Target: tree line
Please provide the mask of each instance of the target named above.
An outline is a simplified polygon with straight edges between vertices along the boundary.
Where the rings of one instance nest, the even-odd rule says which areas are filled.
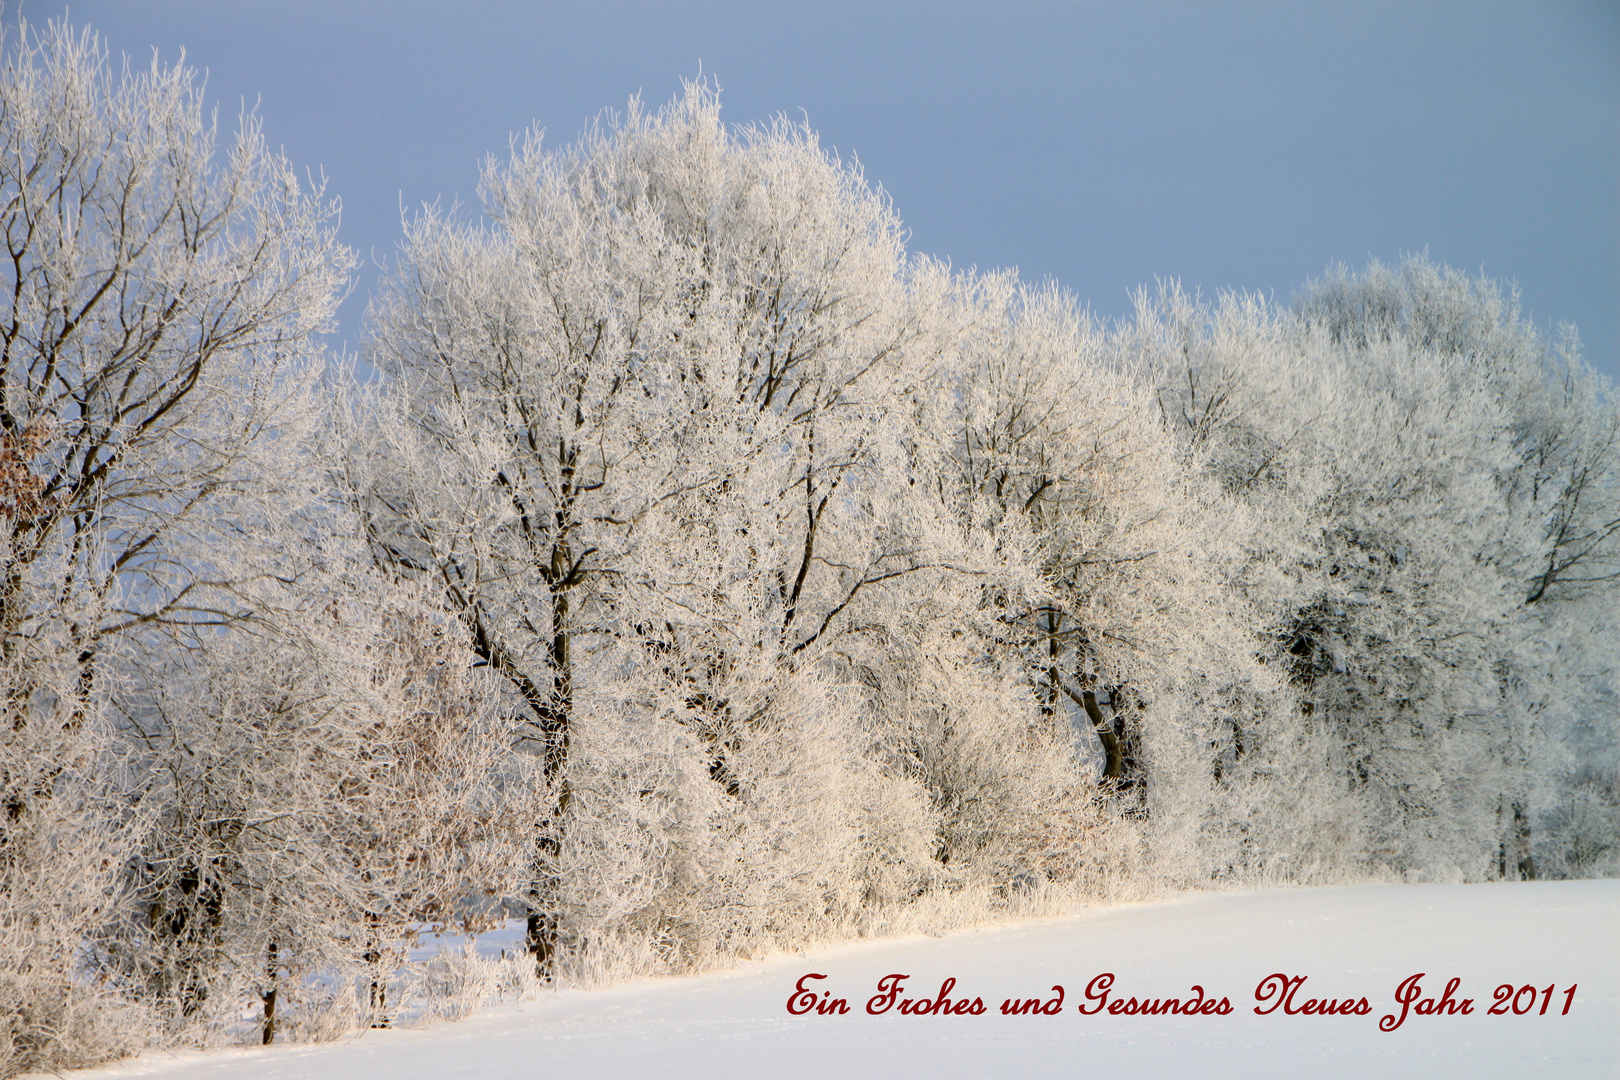
[[[152,1044],[322,1036],[549,980],[695,968],[821,939],[955,925],[990,913],[1225,884],[1514,879],[1614,874],[1620,814],[1620,408],[1570,331],[1551,341],[1520,315],[1512,290],[1420,259],[1330,271],[1291,302],[1144,289],[1131,319],[1103,326],[1059,288],[909,254],[890,202],[799,123],[725,126],[714,89],[698,82],[661,110],[631,105],[555,151],[534,130],[482,172],[480,220],[427,209],[406,221],[397,260],[367,309],[364,384],[320,345],[354,262],[336,236],[336,202],[268,148],[252,113],[223,141],[188,68],[115,69],[90,33],[17,24],[0,70],[0,667],[0,1074],[84,1064]],[[403,948],[427,928],[480,929],[513,915],[527,920],[522,958],[407,965]]]

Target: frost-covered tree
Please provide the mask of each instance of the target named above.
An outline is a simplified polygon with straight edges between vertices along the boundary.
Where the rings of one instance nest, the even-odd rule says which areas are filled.
[[[1099,881],[1305,874],[1332,861],[1324,846],[1341,823],[1341,807],[1309,779],[1321,739],[1289,719],[1289,692],[1263,662],[1264,636],[1231,579],[1252,528],[1252,516],[1188,466],[1181,433],[1164,425],[1152,389],[1128,356],[1149,346],[1132,330],[1106,334],[1055,289],[1031,290],[994,278],[966,283],[975,317],[948,333],[955,350],[937,374],[927,430],[933,448],[925,472],[981,571],[972,619],[956,618],[957,636],[972,628],[980,655],[1004,672],[1049,721],[1072,728],[1093,764],[1080,803],[1090,810],[1090,827],[1064,841],[1068,859]],[[1031,799],[1033,773],[1008,787],[1013,802]],[[1073,819],[1082,810],[1071,798],[1060,814]]]
[[[336,206],[300,183],[284,158],[268,149],[251,114],[223,149],[192,72],[182,66],[116,69],[94,37],[57,23],[40,32],[20,21],[8,34],[0,78],[0,295],[0,664],[7,673],[0,761],[7,801],[0,842],[12,862],[51,850],[56,841],[40,833],[103,806],[104,862],[117,866],[126,803],[117,788],[74,797],[80,779],[95,772],[87,748],[108,746],[104,702],[123,682],[122,664],[143,635],[167,628],[189,633],[241,617],[230,550],[233,501],[265,487],[265,462],[282,429],[295,421],[312,354],[309,338],[330,316],[350,261],[332,237]],[[48,965],[30,948],[5,950],[6,984],[21,991],[3,1005],[9,1039],[27,1066],[53,1067],[100,1054],[28,995],[71,995],[78,953],[70,944],[107,913],[81,876],[60,878],[61,905],[15,892],[36,870],[14,864],[0,899],[0,921],[56,941]],[[57,912],[51,921],[18,914],[29,908]]]
[[[1137,324],[1155,361],[1164,410],[1201,454],[1202,466],[1263,523],[1239,583],[1262,612],[1311,722],[1326,726],[1367,831],[1363,865],[1414,875],[1481,877],[1532,874],[1529,822],[1557,762],[1545,705],[1583,694],[1575,677],[1551,696],[1524,659],[1531,654],[1574,656],[1573,639],[1530,610],[1548,568],[1579,578],[1588,597],[1603,591],[1608,538],[1601,471],[1588,469],[1590,501],[1561,542],[1557,520],[1566,465],[1534,464],[1542,447],[1570,439],[1572,455],[1607,455],[1602,405],[1547,424],[1560,390],[1590,378],[1578,359],[1556,356],[1495,287],[1414,259],[1396,273],[1375,265],[1362,276],[1341,273],[1313,286],[1290,313],[1241,296],[1203,305],[1171,289],[1144,307]],[[1588,684],[1603,670],[1585,650]]]
[[[1330,346],[1363,362],[1381,349],[1404,349],[1466,386],[1466,396],[1451,403],[1452,443],[1467,437],[1490,440],[1500,451],[1475,505],[1480,517],[1466,555],[1498,576],[1507,593],[1493,650],[1506,767],[1522,776],[1499,796],[1496,875],[1537,876],[1535,850],[1558,873],[1573,843],[1593,844],[1590,828],[1573,825],[1586,839],[1568,839],[1573,819],[1594,817],[1577,809],[1593,797],[1613,803],[1617,652],[1606,627],[1620,595],[1620,409],[1610,385],[1581,360],[1572,329],[1553,344],[1519,316],[1516,296],[1494,284],[1412,257],[1393,269],[1375,263],[1360,275],[1339,270],[1311,286],[1295,306],[1304,331],[1325,335]]]
[[[626,524],[617,500],[636,486],[615,482],[632,459],[623,437],[636,426],[622,417],[647,399],[628,372],[616,369],[616,336],[636,337],[637,328],[606,324],[570,296],[567,280],[548,296],[545,281],[529,275],[503,235],[464,230],[429,215],[412,226],[399,275],[372,314],[372,360],[390,379],[375,438],[358,443],[349,472],[378,565],[429,580],[468,627],[477,656],[505,680],[527,725],[525,741],[539,757],[555,809],[536,839],[531,945],[546,963],[556,939],[554,897],[544,896],[569,798],[565,780],[581,688],[578,668],[610,610],[602,597],[615,572]]]
[[[1340,748],[1336,764],[1365,810],[1371,863],[1410,872],[1461,872],[1480,877],[1493,828],[1488,810],[1493,741],[1499,736],[1489,640],[1508,600],[1498,577],[1464,553],[1484,541],[1491,474],[1500,465],[1497,415],[1453,427],[1447,414],[1475,418],[1484,392],[1404,353],[1357,358],[1285,340],[1286,319],[1258,303],[1231,298],[1213,311],[1172,292],[1145,314],[1163,340],[1165,410],[1206,446],[1208,469],[1266,521],[1252,595],[1278,639],[1280,657],[1310,722],[1324,724]]]
[[[388,449],[355,469],[379,560],[439,581],[489,663],[504,675],[525,707],[556,793],[559,819],[540,843],[531,944],[544,961],[553,945],[563,849],[559,831],[572,799],[588,797],[569,776],[577,739],[594,726],[608,745],[623,745],[623,723],[693,759],[699,790],[666,795],[685,806],[775,803],[781,813],[797,800],[764,794],[764,777],[790,767],[769,756],[792,741],[805,692],[842,717],[825,717],[826,748],[797,750],[859,772],[868,768],[847,731],[863,714],[839,640],[854,631],[891,582],[928,571],[884,465],[899,461],[891,404],[909,338],[898,227],[884,201],[791,124],[733,133],[720,124],[714,92],[697,85],[671,107],[650,115],[639,108],[561,153],[546,152],[533,134],[506,165],[488,165],[483,188],[494,231],[468,229],[427,214],[412,226],[399,273],[372,315],[372,360],[388,377],[396,422],[369,445]],[[771,843],[806,843],[817,831],[806,820]],[[804,891],[805,908],[827,908],[826,898]],[[699,863],[738,863],[710,852]],[[764,912],[782,900],[741,905]]]
[[[55,23],[40,36],[23,25],[6,55],[0,194],[7,251],[4,310],[0,312],[0,418],[11,501],[5,518],[6,574],[0,585],[0,622],[8,655],[25,641],[72,649],[84,695],[92,693],[102,643],[138,627],[173,622],[218,622],[232,615],[204,568],[175,557],[174,545],[206,531],[210,499],[257,478],[254,452],[273,439],[300,368],[310,362],[309,334],[328,320],[350,258],[333,240],[334,205],[302,187],[286,160],[267,150],[254,117],[246,116],[231,148],[222,152],[189,68],[115,72],[95,39]]]

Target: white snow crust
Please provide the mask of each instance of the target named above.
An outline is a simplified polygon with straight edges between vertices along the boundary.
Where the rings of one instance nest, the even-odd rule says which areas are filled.
[[[824,947],[703,976],[645,980],[597,991],[565,990],[517,1005],[485,1010],[462,1022],[412,1030],[375,1031],[335,1044],[144,1056],[115,1066],[72,1074],[78,1080],[125,1078],[300,1080],[455,1078],[515,1078],[948,1077],[1220,1078],[1305,1077],[1613,1078],[1620,1068],[1620,881],[1580,881],[1457,885],[1396,885],[1201,894],[1167,902],[1103,907],[1070,917],[986,928],[942,938],[911,938]],[[1115,973],[1114,995],[1186,999],[1193,983],[1232,1004],[1230,1015],[1080,1015],[1086,984],[1103,971]],[[880,977],[906,973],[907,998],[935,997],[946,977],[957,979],[951,998],[982,998],[983,1016],[865,1014]],[[1256,984],[1276,972],[1309,977],[1293,998],[1297,1008],[1309,997],[1368,998],[1371,1015],[1254,1015]],[[1378,1019],[1394,1010],[1397,984],[1422,971],[1424,994],[1438,997],[1450,977],[1461,979],[1454,997],[1474,999],[1472,1015],[1411,1015],[1392,1033],[1379,1032]],[[828,976],[815,985],[849,1001],[848,1015],[789,1015],[786,1006],[797,979],[811,971]],[[1487,1015],[1497,985],[1556,987],[1547,1013]],[[1066,990],[1061,1015],[1000,1015],[1004,997],[1052,999],[1055,983]],[[1577,986],[1568,1015],[1559,1015],[1571,983]]]

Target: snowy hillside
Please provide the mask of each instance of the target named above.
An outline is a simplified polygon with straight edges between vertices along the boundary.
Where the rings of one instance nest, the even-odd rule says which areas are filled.
[[[1610,881],[1334,888],[1197,896],[1174,902],[1101,908],[1075,917],[994,928],[938,939],[917,938],[819,949],[718,975],[650,980],[596,992],[568,991],[422,1030],[374,1032],[338,1044],[148,1057],[74,1077],[255,1078],[274,1080],[567,1077],[1369,1077],[1612,1077],[1620,1074],[1620,883]],[[1116,976],[1108,999],[1197,999],[1189,987],[1201,985],[1207,1000],[1230,999],[1228,1015],[1081,1015],[1087,984],[1104,972]],[[952,1003],[983,1000],[982,1015],[866,1014],[866,1003],[890,974],[907,974],[899,1001],[936,997],[946,979]],[[848,1000],[849,1013],[788,1015],[795,983],[810,972],[827,976],[805,983]],[[1308,977],[1288,1002],[1296,1014],[1255,1015],[1257,987],[1273,973]],[[1380,1018],[1398,1013],[1397,986],[1419,972],[1422,993],[1398,1028],[1381,1033]],[[1474,1002],[1469,1015],[1418,1015],[1425,997],[1439,998],[1453,977],[1460,980],[1452,999]],[[1060,1013],[1002,1016],[1004,999],[1052,1001],[1056,984],[1065,990]],[[1369,1002],[1366,1015],[1304,1015],[1308,999],[1360,1000]],[[1488,1015],[1502,983],[1513,988],[1505,1001],[1502,1015]]]

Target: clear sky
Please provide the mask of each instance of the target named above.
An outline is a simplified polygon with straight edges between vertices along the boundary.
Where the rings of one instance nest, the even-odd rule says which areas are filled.
[[[1105,318],[1127,315],[1134,288],[1173,276],[1189,288],[1257,290],[1283,301],[1332,263],[1361,264],[1426,249],[1434,260],[1519,283],[1525,308],[1538,324],[1576,323],[1590,361],[1620,382],[1620,5],[1613,0],[1419,2],[1163,3],[426,3],[25,0],[22,11],[35,22],[69,11],[141,64],[157,49],[206,70],[223,118],[256,101],[270,137],[301,167],[323,169],[344,207],[341,236],[368,261],[393,258],[401,210],[437,198],[475,204],[478,163],[533,121],[555,146],[573,140],[588,118],[637,94],[657,106],[700,70],[720,83],[726,118],[740,124],[781,112],[807,117],[827,146],[859,159],[911,230],[910,248],[981,268],[1015,265],[1027,279],[1055,278]],[[364,274],[342,312],[342,337],[355,344],[374,271]]]

